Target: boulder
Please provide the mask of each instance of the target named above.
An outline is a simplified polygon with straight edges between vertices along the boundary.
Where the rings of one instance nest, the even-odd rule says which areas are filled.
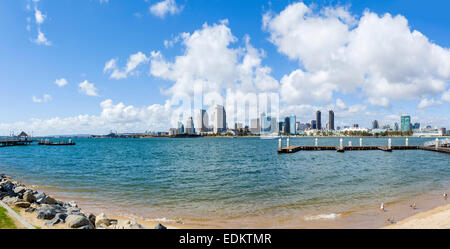
[[[37,210],[38,215],[37,217],[38,219],[42,219],[49,220],[54,218],[56,214],[57,213],[55,208],[51,206],[43,206]]]
[[[87,225],[77,228],[80,229],[95,229],[93,225],[91,224]]]
[[[90,222],[93,226],[95,226],[96,216],[94,214],[90,213],[87,217]]]
[[[45,225],[50,226],[52,226],[59,223],[65,223],[65,218],[66,220],[67,215],[63,213],[57,213],[53,219],[45,223]]]
[[[33,212],[37,209],[36,208],[30,207],[28,208],[26,208],[25,211],[26,212],[32,213]]]
[[[2,201],[7,204],[11,205],[15,203],[15,202],[19,200],[18,199],[17,197],[13,197],[7,196],[3,198]]]
[[[124,224],[123,228],[126,229],[144,229],[144,227],[136,222],[134,221],[128,221]]]
[[[102,213],[95,218],[95,222],[94,223],[96,227],[100,225],[103,225],[107,227],[111,225],[112,224],[111,219],[109,219],[104,215],[106,214]]]
[[[36,202],[36,198],[33,194],[31,190],[27,190],[23,195],[23,200],[27,202],[34,203],[32,202]]]
[[[79,228],[85,226],[90,225],[90,222],[88,218],[83,215],[73,214],[70,215],[69,214],[65,220],[65,221],[70,228]]]
[[[0,185],[1,186],[3,191],[8,192],[13,192],[13,190],[15,186],[11,181],[7,180],[7,181],[2,182]]]
[[[6,196],[8,196],[8,193],[6,192],[0,192],[0,200],[1,200]]]
[[[166,229],[168,228],[162,225],[163,224],[158,223],[158,225],[154,228],[157,229]]]
[[[56,200],[53,198],[49,196],[46,196],[45,201],[46,204],[52,205],[56,204]]]
[[[21,186],[16,186],[13,191],[15,192],[13,193],[19,194],[23,194],[27,189],[25,187]]]
[[[31,203],[24,201],[18,201],[13,204],[17,207],[23,208],[27,208],[30,207]]]
[[[67,212],[73,214],[77,214],[81,213],[81,209],[79,208],[73,207],[69,207],[71,208],[67,208]]]

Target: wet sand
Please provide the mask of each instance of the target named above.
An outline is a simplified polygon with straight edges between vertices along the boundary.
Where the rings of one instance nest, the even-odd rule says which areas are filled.
[[[366,228],[381,228],[392,225],[391,219],[398,225],[403,224],[403,220],[416,215],[450,204],[450,201],[442,199],[442,191],[436,191],[416,196],[408,197],[400,197],[396,200],[392,202],[385,202],[385,212],[379,209],[380,203],[355,207],[351,210],[345,210],[329,208],[315,212],[298,210],[286,212],[275,210],[254,215],[230,217],[210,216],[210,214],[205,214],[204,218],[178,217],[144,217],[140,214],[131,212],[130,209],[125,209],[121,207],[104,203],[99,203],[89,198],[68,198],[57,192],[52,189],[38,188],[63,201],[75,201],[81,209],[93,213],[96,215],[103,212],[106,216],[120,220],[133,220],[147,228],[153,228],[159,223],[169,228],[195,228],[199,229],[246,228],[305,229],[309,228],[316,229],[320,229],[329,228],[333,229]],[[413,210],[410,206],[414,201],[417,207]],[[440,228],[440,226],[432,228]]]
[[[413,216],[405,219],[395,224],[384,227],[384,228],[389,229],[450,229],[450,204],[436,208],[429,211],[420,213]]]

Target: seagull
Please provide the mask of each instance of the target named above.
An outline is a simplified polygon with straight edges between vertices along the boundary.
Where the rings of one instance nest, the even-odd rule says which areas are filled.
[[[392,224],[396,223],[395,222],[394,217],[391,217],[386,220]]]
[[[443,192],[445,193],[443,194],[444,200],[446,200],[448,196],[447,193]]]
[[[381,203],[380,210],[385,211],[384,208],[384,203]]]
[[[413,209],[416,209],[416,203],[414,201],[414,203],[409,206]]]

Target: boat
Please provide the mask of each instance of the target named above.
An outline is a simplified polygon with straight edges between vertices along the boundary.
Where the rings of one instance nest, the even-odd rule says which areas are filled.
[[[47,139],[46,140],[42,140],[38,142],[38,145],[42,145],[55,146],[72,145],[73,145],[77,144],[73,142],[72,141],[70,138],[68,142],[64,141],[59,141],[57,142],[51,141]]]

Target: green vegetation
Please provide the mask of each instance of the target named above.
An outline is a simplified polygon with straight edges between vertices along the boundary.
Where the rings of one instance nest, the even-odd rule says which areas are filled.
[[[15,229],[17,228],[14,222],[7,214],[8,211],[5,208],[1,207],[0,208],[0,229]]]

